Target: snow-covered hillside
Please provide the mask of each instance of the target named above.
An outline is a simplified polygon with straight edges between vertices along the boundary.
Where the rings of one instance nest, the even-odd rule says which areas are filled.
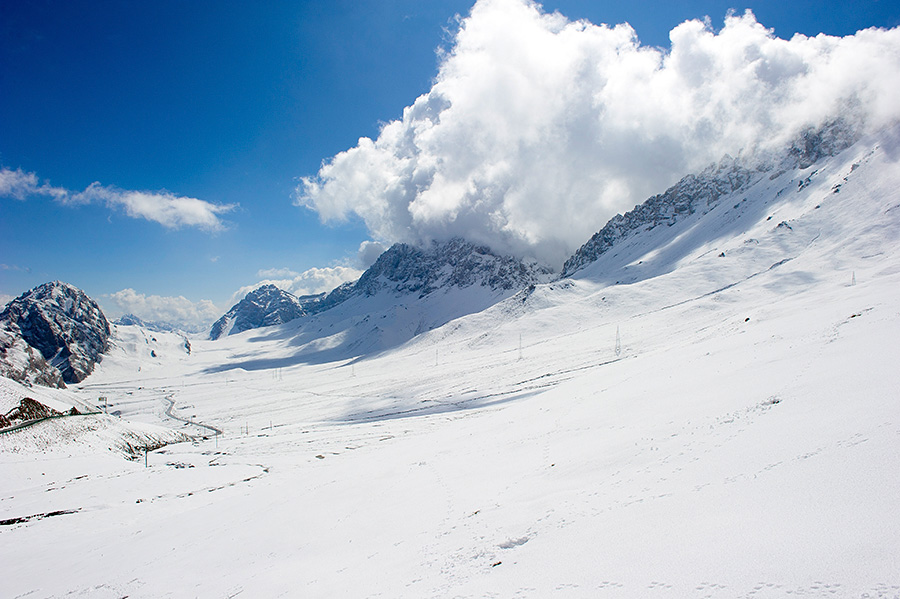
[[[144,424],[164,423],[207,438],[150,452],[147,466],[83,445],[65,461],[6,435],[0,456],[2,560],[9,572],[3,592],[32,597],[284,596],[323,597],[900,597],[900,515],[895,506],[900,493],[900,370],[900,128],[893,128],[836,154],[746,180],[705,208],[619,241],[560,280],[501,292],[484,286],[450,287],[408,301],[394,292],[355,297],[307,319],[194,344],[189,355],[174,336],[148,341],[139,329],[120,326],[110,354],[75,391],[87,398],[106,396],[123,418]]]

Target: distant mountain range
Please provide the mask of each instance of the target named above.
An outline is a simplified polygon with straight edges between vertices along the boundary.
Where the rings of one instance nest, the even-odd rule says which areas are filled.
[[[288,322],[299,317],[317,314],[357,297],[368,297],[384,293],[422,298],[438,290],[454,288],[461,289],[474,286],[493,291],[509,291],[523,288],[552,276],[552,270],[539,265],[527,263],[513,257],[496,255],[489,248],[456,238],[443,243],[433,242],[428,248],[418,248],[408,244],[395,244],[382,254],[370,268],[356,281],[343,284],[330,293],[297,297],[272,285],[265,285],[251,292],[212,326],[210,340],[255,328]]]
[[[386,250],[357,281],[343,284],[329,293],[297,297],[271,284],[254,289],[211,326],[209,339],[214,340],[247,331],[304,320],[290,331],[300,352],[342,351],[350,354],[371,351],[401,342],[465,314],[481,310],[538,284],[568,277],[590,277],[610,283],[634,281],[638,271],[661,273],[685,253],[678,246],[706,240],[695,225],[727,200],[739,212],[748,190],[778,179],[787,172],[801,171],[849,147],[856,139],[852,128],[837,120],[820,129],[807,131],[781,153],[749,158],[726,157],[698,174],[686,176],[674,186],[627,212],[614,217],[564,263],[559,276],[545,266],[494,253],[490,248],[457,238],[420,247],[398,243]],[[79,381],[88,375],[109,345],[110,325],[97,304],[81,291],[65,283],[53,282],[37,287],[9,303],[0,315],[0,374],[20,381],[57,386]],[[150,330],[182,333],[178,327],[162,322],[145,322],[131,314],[116,321],[121,325],[137,325]],[[781,188],[770,201],[786,191]],[[722,221],[733,222],[737,214]]]
[[[146,321],[133,314],[126,314],[113,322],[114,325],[127,326],[139,326],[150,331],[175,333],[184,336],[199,333],[204,329],[196,327],[186,327],[180,324],[175,324],[164,321]]]

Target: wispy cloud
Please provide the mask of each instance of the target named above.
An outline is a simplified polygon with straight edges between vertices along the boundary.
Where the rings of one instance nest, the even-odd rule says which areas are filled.
[[[31,272],[31,267],[25,267],[17,265],[9,265],[4,263],[0,265],[0,270],[9,271],[13,271],[29,273]]]
[[[300,276],[300,274],[288,268],[269,268],[271,269],[258,270],[257,276],[261,278],[291,278]]]
[[[900,119],[900,30],[865,30],[844,38],[796,35],[789,40],[778,39],[749,13],[727,16],[720,32],[703,20],[686,21],[670,31],[671,49],[642,46],[630,25],[602,26],[545,13],[531,0],[479,0],[457,30],[452,48],[443,54],[433,88],[405,109],[401,119],[384,124],[377,139],[361,138],[358,144],[326,161],[315,176],[303,178],[297,190],[297,203],[315,210],[324,221],[361,217],[377,240],[418,242],[460,235],[503,251],[536,258],[557,265],[609,219],[722,156],[784,143],[800,130],[839,117],[870,130]]]
[[[122,209],[130,218],[141,218],[158,223],[167,228],[195,227],[209,231],[218,231],[224,229],[225,225],[220,217],[236,208],[237,204],[217,204],[195,198],[175,195],[167,191],[152,192],[124,190],[109,186],[104,186],[97,182],[93,183],[82,192],[75,192],[41,182],[35,173],[4,167],[0,169],[0,196],[23,200],[33,196],[48,196],[63,205],[100,204],[112,209]]]
[[[64,189],[50,186],[47,182],[41,183],[35,173],[26,173],[20,169],[12,170],[3,166],[0,170],[0,196],[24,200],[29,196],[38,195],[53,197],[58,200],[64,199],[69,193]]]

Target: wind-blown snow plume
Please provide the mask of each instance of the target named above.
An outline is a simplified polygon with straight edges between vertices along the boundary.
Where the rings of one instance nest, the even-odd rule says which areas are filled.
[[[540,6],[528,0],[480,0],[460,25],[452,48],[443,57],[432,88],[404,110],[401,119],[384,124],[377,139],[360,138],[358,145],[325,161],[316,176],[302,178],[297,190],[297,203],[316,210],[325,221],[359,215],[379,242],[418,242],[460,236],[507,252],[557,265],[610,218],[728,153],[749,152],[782,144],[802,129],[839,117],[865,132],[900,119],[900,30],[870,29],[842,38],[828,36],[777,38],[749,13],[726,16],[724,27],[715,33],[708,21],[690,20],[670,31],[670,49],[643,47],[628,24],[610,27],[543,13]]]
[[[125,190],[93,183],[81,192],[72,192],[64,188],[50,186],[47,182],[41,183],[35,173],[27,173],[19,169],[14,170],[4,167],[0,171],[0,196],[24,200],[30,196],[47,196],[64,205],[72,205],[98,203],[113,209],[122,208],[129,217],[146,219],[160,224],[167,228],[176,229],[184,226],[195,227],[210,231],[218,231],[225,227],[219,215],[232,211],[237,205],[211,203],[200,199],[175,195],[166,191],[154,192]]]

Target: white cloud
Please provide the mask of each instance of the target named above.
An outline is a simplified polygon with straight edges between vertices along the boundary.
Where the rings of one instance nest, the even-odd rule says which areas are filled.
[[[155,192],[122,190],[95,182],[83,191],[77,193],[45,183],[41,184],[36,174],[24,172],[20,169],[12,170],[3,166],[0,170],[0,196],[23,200],[30,196],[48,196],[64,205],[90,204],[94,203],[106,205],[109,209],[122,209],[129,217],[146,219],[160,224],[167,228],[196,227],[210,231],[221,231],[225,227],[219,216],[235,209],[237,204],[217,204],[194,198],[175,195],[166,191]]]
[[[295,272],[287,268],[270,268],[272,269],[258,270],[257,276],[261,278],[291,278],[300,276],[300,273]]]
[[[201,300],[197,302],[193,302],[182,296],[174,297],[141,294],[130,288],[127,288],[112,294],[104,295],[117,309],[109,310],[109,314],[113,319],[125,314],[133,314],[146,321],[156,321],[165,322],[179,326],[187,330],[203,329],[219,317],[224,312],[210,300]]]
[[[12,170],[3,166],[0,170],[0,197],[11,197],[20,200],[24,200],[31,195],[44,195],[60,199],[66,196],[67,192],[61,188],[52,187],[46,182],[41,184],[35,173],[26,173],[20,169]]]
[[[357,261],[361,268],[366,269],[373,264],[377,259],[386,249],[382,244],[372,241],[365,241],[360,244],[357,255]]]
[[[844,38],[796,35],[788,41],[777,38],[750,14],[726,17],[722,31],[714,32],[707,21],[690,20],[672,29],[670,50],[642,47],[630,25],[600,26],[545,13],[530,0],[480,0],[461,24],[452,49],[444,54],[432,89],[404,110],[402,119],[385,124],[376,140],[361,138],[358,144],[325,162],[316,176],[301,179],[296,202],[316,210],[324,221],[361,217],[376,240],[419,242],[459,235],[504,251],[558,265],[614,214],[628,209],[726,154],[780,145],[805,126],[820,124],[839,115],[872,130],[900,118],[900,30],[866,30]]]
[[[261,270],[257,275],[261,277],[268,277],[252,285],[243,286],[232,295],[232,303],[237,303],[249,292],[263,285],[272,284],[296,296],[311,295],[330,291],[343,283],[356,280],[363,274],[361,270],[347,266],[331,266],[333,267],[312,268],[300,273],[296,273],[286,268]]]

